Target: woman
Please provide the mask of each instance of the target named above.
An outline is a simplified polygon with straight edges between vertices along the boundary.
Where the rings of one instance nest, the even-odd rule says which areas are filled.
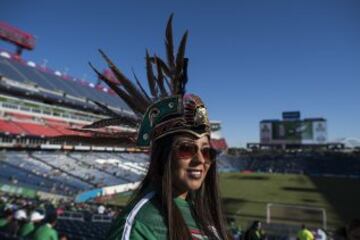
[[[173,135],[169,135],[155,142],[152,148],[150,167],[147,175],[143,181],[139,190],[128,207],[117,220],[109,234],[108,239],[174,239],[178,240],[185,239],[206,239],[201,236],[206,236],[210,239],[226,239],[225,230],[218,192],[216,166],[210,146],[208,134],[198,138],[192,135],[179,133]],[[144,205],[137,205],[140,201]]]
[[[175,59],[173,51],[171,24],[172,17],[170,17],[166,31],[166,44],[168,64],[156,56],[151,57],[146,53],[147,73],[151,96],[150,98],[140,84],[136,87],[119,71],[105,54],[101,52],[122,87],[119,87],[95,69],[100,78],[106,82],[132,109],[137,117],[134,121],[138,121],[140,126],[137,137],[137,146],[142,147],[150,147],[151,156],[148,172],[129,204],[115,222],[106,239],[131,239],[135,240],[146,239],[150,240],[161,239],[181,240],[198,239],[227,239],[218,189],[218,181],[216,171],[215,150],[210,147],[210,126],[206,109],[200,97],[190,94],[185,94],[185,86],[187,82],[187,59],[184,55],[187,32],[182,38],[179,49]],[[118,120],[131,125],[131,121],[119,115]],[[104,126],[104,120],[90,126]],[[157,77],[153,72],[153,66],[157,71]],[[117,120],[106,120],[113,123]]]

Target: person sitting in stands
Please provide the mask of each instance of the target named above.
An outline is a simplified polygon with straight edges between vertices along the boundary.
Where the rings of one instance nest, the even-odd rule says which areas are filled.
[[[58,240],[58,234],[56,230],[54,228],[56,224],[57,220],[57,215],[54,213],[53,213],[48,216],[47,216],[45,224],[44,224],[37,229],[35,231],[33,235],[32,236],[32,240]]]
[[[11,220],[12,222],[13,216],[13,211],[10,209],[6,209],[3,214],[0,218],[0,231],[2,231],[1,229],[5,227]]]
[[[244,238],[246,240],[261,240],[265,238],[264,235],[264,234],[261,229],[261,222],[259,221],[254,221],[252,225],[246,232]]]
[[[15,212],[14,216],[11,221],[8,222],[4,227],[2,231],[12,236],[16,236],[20,227],[25,223],[27,219],[27,215],[25,210],[21,209],[20,209]]]
[[[29,221],[20,227],[18,234],[18,236],[22,237],[26,237],[30,235],[33,231],[39,227],[39,225],[44,218],[45,217],[38,212],[35,211],[31,213]]]

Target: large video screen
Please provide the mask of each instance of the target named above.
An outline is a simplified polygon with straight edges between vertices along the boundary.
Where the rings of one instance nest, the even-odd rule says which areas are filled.
[[[272,125],[272,139],[275,140],[288,140],[292,141],[311,140],[313,139],[313,131],[312,122],[310,121],[283,121],[279,122],[273,122]]]

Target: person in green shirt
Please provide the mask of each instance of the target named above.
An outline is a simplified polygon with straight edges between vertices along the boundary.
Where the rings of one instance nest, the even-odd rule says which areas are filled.
[[[30,235],[38,226],[44,218],[45,217],[38,212],[35,211],[31,213],[29,221],[22,225],[19,230],[17,234],[21,237],[26,237]]]
[[[50,214],[47,218],[47,219],[46,223],[37,228],[33,234],[31,234],[31,239],[34,240],[58,240],[58,234],[54,227],[56,224],[57,218],[56,214]]]
[[[113,240],[166,240],[213,239],[224,240],[228,239],[218,188],[218,180],[216,162],[216,151],[212,148],[210,140],[210,125],[206,108],[200,97],[192,94],[185,94],[185,86],[187,82],[187,67],[188,59],[184,57],[187,33],[185,33],[176,54],[173,52],[172,15],[167,24],[166,35],[167,63],[155,55],[151,56],[146,52],[147,74],[151,96],[145,91],[138,81],[136,85],[126,78],[105,54],[100,50],[101,54],[107,62],[115,78],[111,80],[93,67],[98,76],[134,110],[135,116],[131,118],[118,117],[114,119],[101,120],[86,127],[102,127],[124,121],[130,126],[139,126],[136,143],[138,147],[150,147],[150,162],[147,174],[134,194],[130,202],[112,226],[106,239]],[[114,81],[121,83],[120,89]]]
[[[6,209],[3,214],[3,215],[0,219],[0,229],[4,227],[12,220],[13,216],[13,211],[10,209]]]
[[[314,236],[311,231],[308,230],[304,224],[301,226],[301,230],[298,232],[297,237],[298,240],[314,240]]]

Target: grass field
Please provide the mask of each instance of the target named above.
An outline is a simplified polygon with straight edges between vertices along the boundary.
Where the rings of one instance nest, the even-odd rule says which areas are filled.
[[[242,225],[247,224],[247,222],[256,219],[265,220],[266,216],[266,203],[288,204],[320,208],[325,208],[327,215],[329,228],[334,228],[348,222],[352,219],[360,216],[360,181],[356,179],[328,177],[311,177],[302,175],[286,174],[250,174],[226,173],[221,175],[221,189],[226,213],[235,216],[238,222]],[[319,222],[317,218],[320,214],[315,215],[312,211],[303,211],[302,214],[288,210],[277,213],[285,220],[295,223],[294,219],[304,218],[309,224]]]
[[[257,220],[265,221],[266,217],[266,203],[288,204],[320,208],[325,208],[328,220],[328,227],[333,228],[343,225],[352,219],[360,216],[360,180],[356,179],[332,177],[311,177],[302,175],[286,174],[252,174],[230,173],[222,173],[220,176],[221,190],[226,214],[234,217],[240,226],[241,225],[244,229],[250,221]],[[300,224],[293,219],[302,219],[307,223],[316,225],[320,224],[320,214],[309,211],[303,211],[301,212],[289,209],[280,211],[271,212],[277,216],[279,221]],[[113,201],[123,206],[128,198],[120,196]]]

